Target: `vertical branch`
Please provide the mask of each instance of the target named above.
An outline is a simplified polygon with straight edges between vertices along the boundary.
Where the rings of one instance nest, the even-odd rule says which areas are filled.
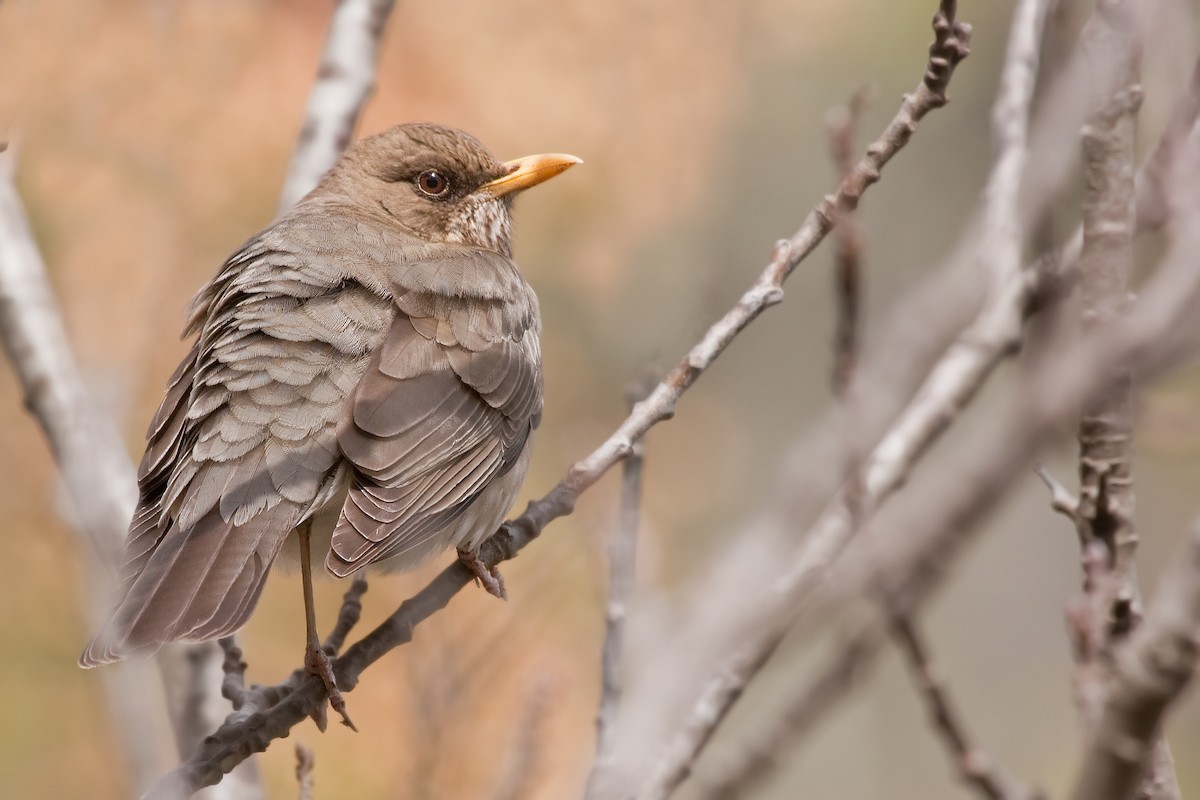
[[[753,790],[776,771],[787,748],[816,728],[834,708],[861,684],[885,642],[884,628],[873,621],[863,625],[835,647],[835,653],[817,669],[816,675],[792,695],[780,702],[780,714],[733,755],[724,760],[703,778],[699,778],[695,800],[734,800],[752,796]]]
[[[1177,699],[1195,673],[1200,652],[1200,523],[1196,523],[1183,553],[1163,579],[1153,605],[1142,624],[1116,652],[1109,689],[1097,717],[1094,733],[1090,738],[1079,778],[1071,796],[1073,800],[1127,800],[1137,787],[1137,798],[1164,797],[1165,785],[1148,786],[1142,772],[1156,759],[1156,741],[1161,741],[1162,720],[1173,701]]]
[[[1078,427],[1080,491],[1076,526],[1080,541],[1084,596],[1074,604],[1070,614],[1077,666],[1076,691],[1086,728],[1095,737],[1112,665],[1111,650],[1138,622],[1140,607],[1134,562],[1138,540],[1134,525],[1132,376],[1126,369],[1085,408]],[[1140,105],[1141,20],[1136,9],[1121,0],[1102,0],[1084,35],[1084,51],[1101,67],[1082,135],[1084,191],[1080,287],[1085,332],[1125,315],[1130,303],[1129,283],[1133,260],[1132,242],[1137,221],[1133,158],[1137,111]],[[1139,792],[1145,798],[1178,798],[1179,792],[1169,749],[1161,737],[1152,746],[1153,754]]]
[[[286,211],[315,186],[350,142],[361,111],[373,88],[381,36],[396,0],[338,0],[314,84],[309,96],[305,117],[287,173],[278,208],[280,214]]]
[[[111,422],[100,413],[79,372],[43,263],[13,181],[14,153],[0,155],[0,336],[22,388],[26,407],[41,426],[76,511],[71,521],[87,545],[89,623],[98,628],[111,604],[108,593],[116,567],[121,563],[124,542],[135,499],[135,471]],[[179,749],[186,754],[197,725],[211,731],[229,711],[214,682],[204,686],[197,678],[215,675],[221,658],[217,648],[176,645],[163,649],[155,658],[161,681],[152,674],[155,668],[142,659],[115,665],[103,671],[109,705],[132,784],[143,789],[174,759],[166,724],[171,722]],[[261,789],[250,765],[241,770],[242,797],[260,796]],[[169,689],[166,707],[146,687],[159,682]],[[203,715],[199,721],[187,718],[192,713]]]
[[[1132,468],[1132,377],[1126,370],[1085,409],[1079,425],[1080,465],[1080,502],[1076,522],[1081,548],[1083,595],[1070,612],[1077,660],[1076,690],[1086,727],[1094,732],[1104,697],[1113,645],[1136,626],[1140,612],[1134,560],[1137,545]],[[1133,12],[1115,0],[1103,2],[1085,34],[1084,47],[1107,67],[1106,80],[1097,86],[1082,137],[1084,179],[1082,268],[1080,279],[1085,331],[1123,315],[1128,310],[1133,237],[1136,221],[1133,158],[1136,113],[1139,107],[1140,22]],[[1165,742],[1159,742],[1141,793],[1147,797],[1178,797],[1173,767]]]
[[[594,766],[588,777],[585,798],[591,800],[599,796],[606,771],[610,766],[615,746],[616,719],[622,693],[621,668],[626,618],[636,583],[636,560],[638,529],[640,523],[644,445],[642,439],[636,439],[623,465],[618,525],[608,544],[609,578],[609,594],[606,609],[605,637],[602,650],[601,693],[596,719],[596,753]],[[630,389],[628,395],[630,407],[643,399],[649,386]]]
[[[1129,302],[1129,279],[1132,268],[1135,200],[1133,151],[1136,113],[1139,106],[1137,35],[1128,14],[1117,16],[1117,3],[1102,4],[1085,47],[1098,49],[1101,57],[1118,58],[1112,89],[1105,85],[1082,131],[1084,183],[1083,214],[1083,245],[1079,285],[1086,332],[1124,315]],[[1131,574],[1137,541],[1133,521],[1131,376],[1125,371],[1112,387],[1087,406],[1079,424],[1081,506],[1076,529],[1085,548],[1095,542],[1103,546],[1124,605],[1123,619],[1113,621],[1128,628],[1133,599]]]
[[[1005,314],[1001,331],[990,318],[979,322],[978,340],[969,347],[954,348],[934,370],[955,375],[931,375],[909,407],[912,412],[889,433],[863,465],[862,491],[840,493],[806,535],[802,550],[786,573],[775,581],[760,624],[746,634],[742,644],[708,674],[685,718],[652,763],[649,774],[636,793],[637,800],[661,800],[669,796],[690,776],[693,765],[748,684],[772,656],[789,629],[795,608],[821,571],[854,533],[859,511],[896,489],[909,461],[945,428],[951,416],[940,410],[931,416],[925,413],[947,401],[954,406],[959,399],[970,396],[1008,348],[1013,332]],[[946,90],[957,66],[969,53],[971,26],[956,19],[957,2],[941,0],[932,20],[935,37],[921,82],[914,93],[906,96],[888,131],[903,125],[905,142],[915,130],[915,120],[947,103]],[[852,206],[858,202],[845,188],[866,177],[879,178],[870,161],[887,150],[887,132],[869,148],[837,194]],[[997,294],[1022,306],[1025,282],[1018,261],[1012,274],[996,271]],[[996,333],[1004,341],[993,348],[980,345],[993,342]],[[1020,320],[1019,308],[1012,315]]]
[[[76,511],[72,518],[77,532],[88,542],[83,549],[88,567],[87,607],[91,610],[90,622],[99,625],[99,617],[108,607],[107,590],[114,567],[119,561],[126,528],[133,506],[134,473],[114,428],[103,418],[91,401],[71,351],[59,310],[13,180],[15,153],[0,155],[0,336],[23,391],[25,406],[39,423],[53,453]],[[148,786],[173,755],[164,727],[166,710],[153,692],[143,691],[156,680],[146,662],[134,662],[105,672],[105,686],[120,748],[130,780],[138,789]]]
[[[835,333],[833,383],[835,395],[845,399],[856,364],[860,335],[860,317],[862,276],[861,265],[864,247],[863,235],[853,210],[846,209],[837,215],[835,228],[832,233],[834,241],[835,277],[837,308],[837,327]],[[853,168],[857,128],[868,99],[869,89],[861,86],[846,103],[835,107],[826,115],[826,124],[829,134],[831,155],[839,181],[845,180]]]

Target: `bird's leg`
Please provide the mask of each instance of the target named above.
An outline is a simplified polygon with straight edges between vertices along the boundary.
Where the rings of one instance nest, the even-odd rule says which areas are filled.
[[[330,659],[327,653],[322,649],[320,640],[317,634],[312,582],[310,540],[311,530],[311,520],[304,522],[298,529],[302,581],[306,618],[306,650],[304,664],[306,670],[320,678],[324,684],[330,704],[341,717],[344,724],[357,732],[357,729],[347,714],[345,701],[337,686]],[[317,719],[318,725],[324,731],[323,719]]]
[[[480,585],[490,594],[502,600],[507,600],[506,587],[502,576],[497,566],[489,566],[480,559],[478,553],[459,548],[458,557],[465,567],[473,574]]]

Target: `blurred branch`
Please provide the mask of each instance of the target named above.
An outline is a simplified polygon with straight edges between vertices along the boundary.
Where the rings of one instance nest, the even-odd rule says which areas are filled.
[[[736,800],[751,796],[751,790],[775,773],[790,746],[813,730],[824,720],[827,713],[835,708],[856,688],[861,685],[886,639],[884,626],[874,620],[862,625],[836,645],[834,654],[817,670],[817,674],[790,697],[780,702],[781,712],[747,742],[740,744],[736,754],[728,757],[706,775],[697,779],[695,800]]]
[[[855,678],[869,669],[882,649],[885,628],[878,620],[864,624],[850,634],[812,680],[781,705],[783,710],[733,756],[728,756],[699,787],[698,800],[732,800],[746,795],[750,787],[769,777],[781,755],[819,725],[824,716],[863,683]],[[1200,66],[1198,62],[1191,89],[1172,114],[1172,122],[1138,172],[1138,186],[1146,189],[1138,193],[1138,220],[1143,219],[1141,203],[1152,195],[1165,213],[1153,215],[1154,226],[1138,226],[1139,233],[1152,231],[1169,223],[1176,214],[1166,197],[1170,176],[1180,173],[1180,159],[1185,153],[1184,145],[1200,114]],[[1054,277],[1041,262],[1024,268],[1050,281],[1077,274],[1082,228],[1073,235],[1074,247],[1068,246],[1061,257]],[[1041,465],[1035,468],[1052,493],[1052,507],[1073,519],[1078,500]],[[910,614],[920,599],[931,592],[938,583],[934,574],[918,582],[906,581]],[[942,540],[934,539],[912,559],[916,562],[937,559]]]
[[[969,444],[968,452],[987,455],[972,466],[957,468],[954,486],[938,481],[908,500],[910,513],[889,519],[888,529],[907,531],[908,536],[882,538],[873,552],[864,555],[857,579],[839,580],[839,591],[845,596],[858,596],[865,591],[879,591],[903,601],[908,609],[927,596],[947,572],[948,565],[980,530],[979,521],[998,503],[1007,488],[1047,438],[1075,419],[1080,404],[1108,388],[1122,370],[1132,368],[1146,380],[1174,365],[1198,344],[1190,339],[1183,348],[1177,338],[1181,324],[1190,318],[1200,298],[1200,270],[1193,255],[1200,246],[1200,226],[1196,225],[1200,203],[1194,203],[1167,258],[1143,291],[1140,302],[1127,317],[1109,323],[1083,340],[1059,342],[1015,391],[1010,411]]]
[[[833,385],[835,395],[844,399],[857,361],[860,332],[859,312],[861,303],[861,264],[864,247],[863,234],[853,211],[848,210],[836,219],[833,231],[837,306],[838,311],[834,350]],[[869,87],[859,88],[846,103],[834,107],[826,114],[826,125],[829,135],[830,150],[838,180],[845,180],[853,170],[857,130],[870,93]]]
[[[742,648],[715,670],[702,688],[690,714],[638,796],[645,799],[665,797],[685,779],[693,761],[745,687],[775,651],[823,571],[854,533],[859,515],[868,515],[903,482],[909,471],[973,396],[1001,359],[1021,341],[1021,323],[1036,285],[1020,262],[1021,231],[1018,204],[1021,177],[1027,153],[1029,108],[1037,67],[1037,55],[1047,4],[1038,0],[1026,0],[1018,6],[993,118],[998,152],[986,190],[978,258],[989,283],[989,294],[977,317],[936,364],[913,400],[863,465],[861,489],[855,493],[859,513],[855,514],[850,491],[843,489],[805,535],[803,548],[791,569],[773,587],[762,624],[750,625]]]
[[[1161,583],[1153,606],[1136,631],[1116,651],[1108,692],[1089,740],[1080,776],[1071,796],[1074,800],[1127,800],[1141,783],[1138,797],[1160,797],[1164,787],[1147,787],[1142,776],[1152,758],[1156,742],[1161,740],[1162,718],[1185,688],[1196,669],[1200,646],[1200,521],[1194,527],[1184,550]]]
[[[973,742],[960,712],[950,699],[944,679],[935,671],[927,646],[916,629],[909,614],[901,609],[891,607],[885,609],[892,638],[896,642],[937,731],[963,780],[977,789],[982,796],[991,800],[1036,800],[1040,795],[1016,784],[1013,780],[999,771],[986,753]]]
[[[570,468],[565,478],[545,497],[531,502],[522,516],[506,524],[482,545],[480,558],[490,566],[512,558],[554,520],[571,513],[579,497],[617,463],[630,455],[634,443],[655,425],[672,417],[678,399],[748,325],[767,308],[783,300],[782,284],[829,233],[838,210],[856,207],[865,191],[880,178],[882,168],[906,145],[924,115],[946,104],[945,90],[955,67],[967,54],[969,27],[952,19],[953,2],[943,0],[943,10],[933,19],[936,37],[923,81],[913,94],[906,96],[897,115],[834,194],[823,199],[806,218],[797,233],[777,245],[773,259],[738,303],[717,322],[604,443]],[[289,688],[284,699],[251,721],[232,718],[207,740],[204,748],[159,781],[147,797],[176,798],[218,781],[224,772],[254,752],[261,752],[275,739],[284,736],[323,700],[323,688],[314,679]],[[441,609],[475,576],[457,560],[333,663],[337,682],[344,692],[353,690],[363,670],[394,648],[410,642],[413,627]]]
[[[839,597],[857,597],[882,591],[912,614],[940,584],[968,540],[981,532],[980,519],[994,507],[1045,439],[1072,419],[1083,400],[1105,387],[1119,368],[1131,365],[1148,378],[1181,357],[1173,333],[1200,300],[1200,272],[1192,255],[1200,246],[1200,228],[1174,247],[1171,255],[1144,292],[1143,301],[1130,317],[1103,328],[1092,338],[1061,347],[1040,364],[1037,373],[1014,392],[1013,409],[964,450],[987,456],[969,469],[957,468],[955,482],[933,481],[908,504],[911,514],[889,521],[888,529],[907,531],[910,535],[885,539],[880,546],[863,555],[837,579]],[[785,720],[777,721],[752,747],[701,789],[702,800],[725,800],[745,795],[738,791],[758,780],[783,748],[814,728],[822,716],[858,684],[845,676],[848,668],[861,673],[879,653],[883,627],[879,621],[864,624],[838,649],[813,682],[786,705]]]
[[[640,439],[634,442],[630,455],[623,464],[619,517],[617,528],[609,540],[608,550],[609,572],[609,594],[606,609],[606,624],[601,663],[601,694],[596,719],[596,752],[594,764],[588,778],[584,797],[589,800],[598,796],[603,773],[610,765],[615,743],[615,722],[622,691],[621,670],[626,619],[636,583],[637,540],[641,509],[643,461],[643,443]],[[628,397],[631,405],[644,398],[647,387],[637,387],[630,390]]]
[[[344,645],[346,639],[360,620],[362,608],[362,597],[367,592],[368,586],[366,578],[359,574],[352,579],[351,584],[344,595],[343,600],[336,623],[323,644],[323,649],[331,656],[336,656]]]
[[[508,766],[497,788],[491,795],[491,800],[522,800],[534,796],[536,780],[544,754],[544,730],[553,697],[556,692],[555,680],[548,674],[542,674],[535,679],[527,692],[524,710],[517,724],[515,740],[510,753]]]
[[[380,39],[396,0],[338,0],[314,84],[310,93],[298,141],[289,165],[277,212],[281,215],[316,186],[351,140],[359,115],[373,89]]]
[[[1192,78],[1184,95],[1177,104],[1154,152],[1144,163],[1135,180],[1136,192],[1136,227],[1138,231],[1158,230],[1168,223],[1171,217],[1171,208],[1169,187],[1172,167],[1178,160],[1180,153],[1190,145],[1194,148],[1197,135],[1197,120],[1200,115],[1200,60],[1193,68]]]
[[[1080,540],[1083,578],[1083,597],[1073,603],[1070,619],[1076,659],[1076,692],[1086,729],[1094,728],[1109,684],[1112,648],[1137,625],[1141,610],[1134,565],[1138,539],[1134,523],[1132,374],[1126,369],[1085,408],[1078,425],[1080,490],[1076,526]],[[1093,85],[1088,116],[1082,134],[1084,192],[1082,201],[1083,235],[1079,283],[1085,332],[1125,314],[1132,300],[1129,286],[1133,263],[1133,239],[1137,220],[1134,163],[1136,116],[1141,104],[1140,70],[1143,24],[1138,9],[1116,0],[1101,0],[1082,37],[1082,48],[1098,67],[1099,79]],[[1181,797],[1170,751],[1163,737],[1158,737],[1139,794],[1153,800]],[[1163,142],[1175,144],[1178,134],[1169,128]],[[1163,197],[1164,174],[1152,171]],[[1151,158],[1151,171],[1162,162]],[[1150,194],[1145,205],[1155,205]]]
[[[75,508],[69,522],[87,543],[88,588],[84,591],[91,624],[98,627],[111,602],[108,593],[114,571],[121,562],[123,545],[135,498],[135,473],[115,429],[92,399],[77,366],[46,271],[13,181],[15,152],[6,152],[0,159],[0,336],[24,393],[24,403],[43,431]],[[211,727],[229,711],[214,688],[196,685],[194,677],[207,671],[203,653],[218,658],[214,648],[194,652],[184,644],[161,651],[156,660],[163,686],[184,691],[187,700],[169,713],[159,694],[145,689],[159,681],[148,661],[127,662],[103,671],[108,703],[131,783],[144,789],[174,756],[163,726],[172,720],[180,749],[186,752],[196,720],[187,719],[188,712],[202,714]]]

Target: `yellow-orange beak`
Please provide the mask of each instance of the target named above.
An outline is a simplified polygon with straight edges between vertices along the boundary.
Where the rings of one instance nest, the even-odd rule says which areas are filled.
[[[507,174],[484,185],[477,191],[496,198],[524,190],[541,183],[563,172],[576,164],[582,163],[582,159],[569,154],[541,154],[521,158],[506,162],[504,166],[510,170]]]

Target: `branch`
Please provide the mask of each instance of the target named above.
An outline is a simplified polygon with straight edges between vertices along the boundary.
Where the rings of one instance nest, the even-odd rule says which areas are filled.
[[[302,197],[314,188],[350,142],[361,111],[373,89],[380,39],[396,0],[338,0],[314,84],[310,92],[303,124],[288,169],[278,208],[280,214],[288,210]]]
[[[1020,342],[1020,323],[1032,295],[1033,282],[1021,268],[1018,193],[1026,156],[1029,107],[1037,65],[1037,52],[1047,4],[1038,0],[1026,0],[1018,8],[994,117],[998,153],[986,192],[983,229],[978,252],[980,265],[989,279],[990,292],[976,319],[945,353],[905,411],[863,465],[859,512],[866,517],[902,483],[912,466],[947,427],[1003,357]],[[767,601],[763,624],[748,626],[752,632],[741,650],[711,674],[677,736],[663,753],[638,797],[647,799],[665,797],[686,778],[693,761],[749,681],[773,654],[807,595],[820,580],[821,573],[852,536],[857,522],[848,491],[842,491],[804,536],[805,545],[791,570],[777,581]]]
[[[619,520],[617,529],[610,538],[608,548],[609,572],[609,594],[606,612],[606,625],[601,664],[601,694],[596,719],[596,760],[586,784],[585,799],[596,798],[603,783],[602,774],[610,767],[615,743],[615,723],[622,692],[621,669],[626,619],[636,583],[636,562],[638,529],[640,521],[643,465],[643,442],[639,438],[623,465]],[[630,404],[635,403],[646,394],[643,388],[634,388],[629,393]]]
[[[1195,673],[1200,652],[1200,523],[1193,523],[1193,531],[1183,552],[1161,584],[1153,606],[1140,626],[1117,651],[1109,689],[1086,750],[1081,773],[1071,796],[1075,800],[1127,800],[1138,786],[1161,734],[1162,719]]]
[[[927,647],[908,614],[896,607],[884,611],[889,618],[890,632],[905,660],[913,679],[925,703],[936,730],[942,739],[960,775],[965,782],[977,789],[982,796],[991,800],[1034,800],[1038,794],[1018,785],[1010,778],[1000,773],[985,752],[974,744],[961,715],[950,699],[944,679],[935,671]]]
[[[1112,646],[1138,623],[1140,600],[1133,564],[1139,539],[1134,526],[1132,374],[1125,372],[1086,408],[1079,424],[1080,462],[1080,503],[1076,521],[1084,565],[1084,598],[1076,603],[1070,618],[1074,624],[1077,694],[1085,724],[1090,728],[1099,712],[1096,702],[1105,695]],[[1133,263],[1133,239],[1137,222],[1134,162],[1136,114],[1141,104],[1140,73],[1142,27],[1138,9],[1115,0],[1102,0],[1082,39],[1085,52],[1105,67],[1091,97],[1091,109],[1082,134],[1084,191],[1082,207],[1083,235],[1080,282],[1085,330],[1125,313],[1131,301],[1129,286]],[[1181,797],[1169,748],[1161,736],[1153,746],[1155,754],[1140,791],[1144,797],[1162,800]],[[1152,172],[1160,189],[1158,197],[1163,197],[1162,172]],[[1169,130],[1163,141],[1176,143],[1179,133]],[[1144,205],[1154,205],[1155,194],[1149,194]],[[1152,158],[1151,171],[1163,163]]]
[[[855,214],[849,211],[837,219],[834,231],[835,247],[835,274],[837,289],[837,324],[834,350],[833,385],[836,396],[845,398],[857,362],[860,327],[859,317],[862,279],[861,264],[864,247],[864,238]],[[869,96],[869,89],[861,86],[848,101],[830,110],[826,116],[826,126],[829,134],[831,155],[838,179],[845,180],[853,170],[856,133]]]
[[[108,588],[121,558],[126,531],[133,512],[135,479],[133,467],[113,426],[90,395],[77,366],[46,271],[13,180],[15,151],[0,156],[0,336],[21,386],[25,406],[43,430],[75,510],[69,522],[87,545],[89,622],[98,628],[110,603]],[[131,782],[138,787],[149,786],[159,771],[175,757],[165,723],[173,721],[180,744],[186,746],[188,721],[177,715],[173,719],[154,693],[144,692],[144,687],[160,680],[167,687],[192,687],[190,676],[203,667],[188,662],[186,646],[165,649],[152,665],[145,661],[128,662],[103,672],[109,707]],[[201,707],[213,725],[226,711],[214,692],[208,692],[205,703],[192,696],[190,707]],[[157,666],[161,679],[152,674]]]
[[[755,735],[750,743],[742,745],[736,755],[728,757],[706,776],[698,776],[695,800],[735,800],[750,796],[753,788],[774,772],[788,746],[816,729],[827,713],[833,709],[855,689],[863,684],[867,672],[882,649],[885,640],[884,627],[871,620],[835,647],[835,653],[821,667],[814,678],[803,685],[796,693],[779,704],[783,710],[766,728]]]
[[[715,775],[700,782],[698,800],[730,800],[748,795],[751,788],[770,774],[780,754],[797,743],[818,726],[824,716],[862,682],[853,678],[870,668],[881,650],[883,626],[876,621],[862,626],[843,643],[814,679],[781,706],[783,710],[734,757],[730,757],[714,771]],[[1164,213],[1155,217],[1155,227],[1138,227],[1139,233],[1157,229],[1169,223],[1177,214],[1166,198],[1169,177],[1177,172],[1187,133],[1195,126],[1200,108],[1200,61],[1189,94],[1176,108],[1167,130],[1139,171],[1138,185],[1147,187],[1147,191],[1139,193],[1138,217],[1143,218],[1141,203],[1152,194],[1161,196],[1151,202],[1160,203]],[[1049,276],[1043,264],[1031,264],[1024,269],[1050,281],[1076,273],[1083,235],[1080,227],[1061,257],[1057,276]],[[933,570],[918,580],[911,577],[897,580],[908,588],[910,609],[915,611],[918,600],[937,588],[940,572]],[[1038,467],[1038,473],[1052,491],[1052,504],[1062,504],[1061,512],[1073,517],[1078,500],[1043,468]],[[943,540],[933,538],[913,558],[914,563],[934,562],[938,559]],[[850,593],[861,593],[856,586]],[[970,450],[982,450],[986,444]]]

